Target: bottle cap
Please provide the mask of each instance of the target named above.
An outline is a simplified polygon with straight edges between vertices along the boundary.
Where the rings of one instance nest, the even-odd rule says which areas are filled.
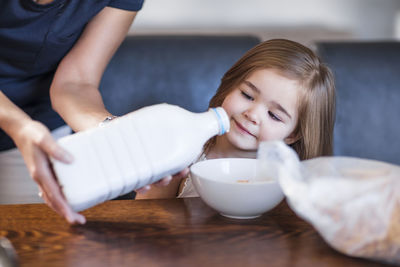
[[[220,130],[219,135],[223,135],[224,134],[230,130],[230,121],[228,116],[224,109],[222,107],[219,107],[215,108],[211,108],[215,113],[218,120],[219,128]]]

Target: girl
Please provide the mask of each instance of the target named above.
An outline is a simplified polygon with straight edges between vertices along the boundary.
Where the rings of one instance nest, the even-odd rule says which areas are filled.
[[[230,132],[222,136],[217,136],[211,139],[205,144],[203,152],[198,160],[232,157],[255,158],[259,143],[263,141],[282,140],[297,152],[301,160],[332,154],[333,131],[335,114],[335,90],[333,76],[331,72],[310,49],[298,43],[282,39],[275,39],[261,43],[247,52],[223,77],[217,92],[211,100],[209,106],[214,107],[222,106],[228,114],[231,124]],[[180,182],[176,181],[172,182],[168,188],[154,188],[145,194],[138,194],[136,198],[155,198],[176,197],[189,197],[198,196],[189,177]]]

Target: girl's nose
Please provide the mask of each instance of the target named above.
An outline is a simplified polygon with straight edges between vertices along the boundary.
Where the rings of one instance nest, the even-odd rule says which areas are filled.
[[[245,118],[252,122],[252,123],[257,125],[261,122],[260,121],[256,108],[251,108],[247,109],[244,113]]]

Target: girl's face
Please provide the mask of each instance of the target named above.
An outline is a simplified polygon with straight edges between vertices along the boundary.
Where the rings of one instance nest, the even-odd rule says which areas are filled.
[[[296,126],[298,118],[298,110],[299,86],[297,81],[289,79],[270,69],[263,69],[255,71],[242,83],[227,95],[222,105],[230,118],[231,128],[228,133],[220,137],[226,139],[224,143],[230,143],[236,150],[254,151],[258,149],[259,143],[263,141],[282,140],[289,144],[296,141],[296,137],[291,135]]]

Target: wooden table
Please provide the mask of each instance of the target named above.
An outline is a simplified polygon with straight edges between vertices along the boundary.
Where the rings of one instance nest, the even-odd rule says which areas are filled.
[[[198,198],[155,200],[128,200],[110,201],[83,212],[88,222],[82,226],[70,226],[65,221],[43,204],[15,205],[0,205],[0,235],[8,238],[15,247],[21,266],[199,266],[247,266],[364,266],[382,266],[377,263],[345,256],[330,248],[309,224],[298,218],[288,207],[284,201],[273,210],[256,219],[248,220],[236,220],[223,217],[207,206]]]

